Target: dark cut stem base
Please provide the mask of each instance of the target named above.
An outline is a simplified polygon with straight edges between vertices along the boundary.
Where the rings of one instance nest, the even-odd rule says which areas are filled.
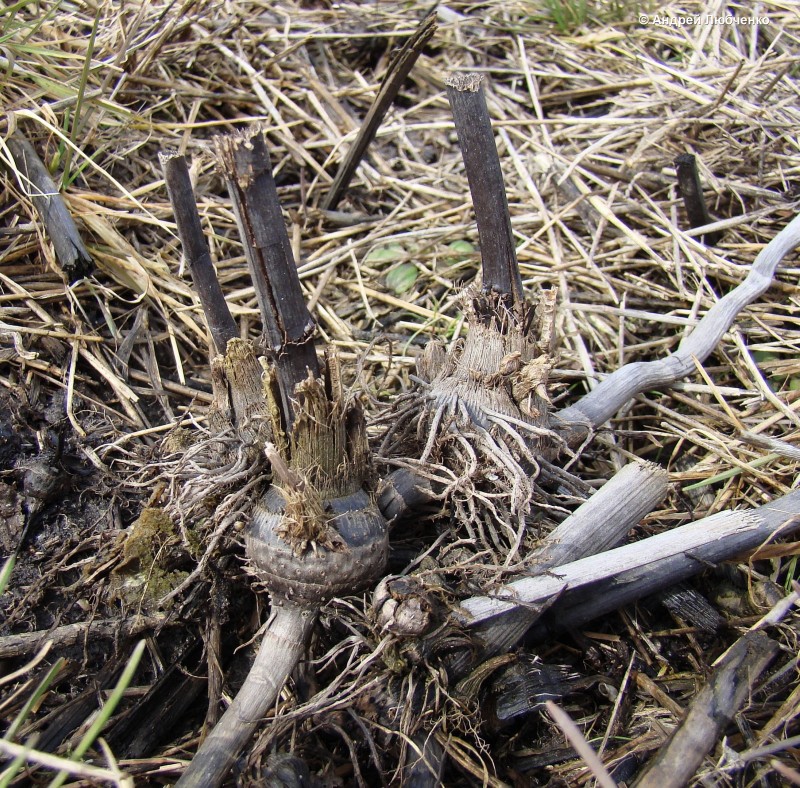
[[[482,86],[482,77],[477,74],[457,74],[445,80],[473,202],[480,241],[484,290],[497,292],[507,297],[508,308],[523,301],[523,291],[500,162]]]
[[[282,214],[269,157],[265,132],[259,131],[247,136],[229,136],[216,139],[216,146],[232,200],[252,280],[264,322],[265,337],[275,365],[282,399],[282,414],[287,430],[294,421],[292,401],[297,386],[309,376],[318,377],[320,372],[314,344],[315,323],[306,306],[290,242]]]
[[[225,353],[228,341],[238,335],[237,327],[228,307],[214,269],[197,210],[186,157],[182,155],[164,155],[162,159],[165,180],[185,258],[194,286],[200,300],[217,353]]]
[[[714,221],[709,213],[702,190],[695,156],[691,154],[683,154],[677,157],[675,164],[679,189],[687,214],[691,228],[702,227]],[[722,232],[713,232],[701,235],[701,241],[707,245],[715,245],[722,237]]]

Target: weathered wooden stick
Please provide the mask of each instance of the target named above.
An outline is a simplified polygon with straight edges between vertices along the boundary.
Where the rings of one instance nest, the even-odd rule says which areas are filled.
[[[624,540],[629,530],[634,527],[663,500],[667,492],[667,472],[652,463],[641,462],[628,464],[544,539],[542,544],[529,558],[529,574],[539,576],[588,556],[596,555],[615,547]],[[478,633],[487,645],[481,659],[505,652],[513,647],[538,618],[536,610],[520,607],[505,615],[491,619],[485,625],[477,627]]]
[[[305,304],[287,230],[283,218],[270,163],[265,133],[258,131],[247,135],[232,135],[216,138],[216,145],[234,208],[238,226],[263,319],[266,338],[276,366],[283,404],[283,415],[291,425],[293,410],[290,403],[297,385],[306,379],[310,372],[314,378],[319,376],[319,366],[314,345],[315,324]]]
[[[83,641],[132,637],[146,631],[152,631],[164,626],[172,626],[180,624],[177,620],[170,620],[166,614],[145,615],[136,615],[122,621],[115,619],[104,619],[81,622],[60,626],[50,630],[41,630],[9,635],[0,637],[0,659],[10,659],[19,658],[31,653],[51,642],[55,649],[64,649]]]
[[[215,726],[176,784],[176,788],[207,788],[220,785],[244,746],[250,739],[256,727],[274,703],[286,679],[303,655],[316,616],[293,605],[274,606],[271,620],[247,678],[220,722]]]
[[[528,557],[529,575],[539,575],[559,566],[612,549],[624,541],[628,531],[636,525],[664,499],[668,490],[668,474],[662,467],[650,462],[640,461],[627,464],[545,538],[540,547]]]
[[[772,438],[747,431],[740,432],[740,440],[744,441],[751,445],[768,450],[780,456],[794,460],[800,460],[800,448],[791,444],[786,441]]]
[[[662,359],[649,362],[635,362],[624,366],[607,377],[594,389],[574,404],[552,416],[553,428],[563,432],[567,440],[574,445],[583,441],[591,431],[610,419],[619,409],[639,393],[667,386],[690,374],[696,369],[695,363],[706,359],[732,324],[739,312],[768,289],[776,269],[781,260],[800,243],[800,216],[797,216],[760,252],[745,280],[710,308],[689,336],[683,339],[677,351]]]
[[[93,270],[93,261],[81,238],[75,223],[47,169],[28,140],[20,132],[16,132],[4,141],[13,158],[16,169],[16,175],[21,189],[31,200],[43,222],[48,236],[53,244],[56,256],[70,283],[88,276]]]
[[[332,186],[321,207],[327,212],[335,209],[348,186],[359,164],[391,105],[426,44],[436,31],[436,11],[434,7],[420,22],[416,31],[405,43],[389,64],[378,93],[366,116],[354,143],[342,161],[334,179]]]
[[[679,189],[687,214],[691,228],[701,227],[710,224],[714,221],[708,211],[699,178],[695,156],[691,154],[681,154],[675,161]],[[701,241],[707,245],[715,245],[722,236],[722,232],[712,232],[701,235]]]
[[[459,619],[468,626],[481,626],[522,606],[541,612],[549,608],[546,627],[541,630],[537,621],[536,640],[546,637],[549,632],[571,628],[696,574],[709,566],[753,549],[775,537],[788,535],[800,528],[800,491],[794,491],[754,510],[722,512],[654,536],[550,570],[547,574],[515,581],[499,589],[490,596],[472,597],[462,602]]]
[[[524,298],[501,167],[482,86],[482,77],[477,74],[454,74],[445,82],[472,197],[480,241],[484,290],[511,295],[513,303],[521,303]]]
[[[228,340],[238,336],[237,327],[228,308],[211,260],[209,249],[204,236],[196,206],[186,157],[178,154],[161,155],[161,159],[169,199],[172,206],[187,265],[196,291],[199,297],[217,352],[224,354]]]
[[[728,651],[714,669],[713,674],[694,700],[687,714],[668,742],[660,751],[641,777],[633,784],[638,788],[679,788],[686,785],[737,713],[749,698],[759,677],[779,651],[779,645],[762,631],[748,631]]]

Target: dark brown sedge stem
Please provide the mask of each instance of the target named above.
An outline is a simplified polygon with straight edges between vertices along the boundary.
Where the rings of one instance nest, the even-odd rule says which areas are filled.
[[[337,207],[368,147],[374,138],[387,112],[426,44],[437,30],[435,7],[421,20],[417,29],[389,64],[379,91],[365,118],[361,128],[355,141],[340,165],[331,188],[321,207],[325,211],[332,211]]]
[[[477,74],[456,74],[445,81],[470,188],[479,234],[483,272],[483,289],[511,297],[509,305],[523,303],[523,292],[501,168],[482,85],[482,77]]]
[[[291,402],[297,385],[311,375],[316,378],[320,373],[314,343],[315,323],[306,307],[289,238],[283,218],[270,162],[265,132],[259,131],[248,136],[241,135],[217,138],[216,145],[234,208],[240,233],[264,324],[265,336],[276,367],[282,402],[282,414],[288,430],[294,418]]]
[[[675,161],[679,189],[687,214],[689,222],[691,228],[701,227],[714,221],[710,215],[707,206],[702,190],[695,156],[691,154],[681,154]],[[714,232],[701,235],[701,241],[707,245],[716,245],[722,236],[722,232]]]
[[[228,308],[213,266],[197,210],[186,157],[182,155],[167,155],[162,157],[165,181],[170,202],[172,206],[187,266],[203,309],[214,344],[218,353],[225,353],[228,340],[238,336],[237,327]]]

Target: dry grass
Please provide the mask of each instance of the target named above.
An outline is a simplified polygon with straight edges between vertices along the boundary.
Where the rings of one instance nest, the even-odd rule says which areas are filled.
[[[268,129],[278,185],[305,290],[323,341],[335,344],[376,411],[408,386],[414,360],[429,338],[454,339],[464,331],[457,293],[478,271],[478,254],[451,249],[453,241],[478,242],[468,190],[443,85],[452,69],[485,72],[525,287],[560,286],[559,347],[553,399],[565,405],[623,363],[665,356],[714,301],[741,281],[756,254],[797,212],[800,195],[799,88],[800,16],[790,0],[765,0],[757,6],[769,25],[642,26],[636,8],[617,7],[571,31],[561,31],[546,8],[528,2],[452,3],[441,9],[438,32],[422,56],[333,219],[317,209],[375,94],[389,57],[427,8],[420,3],[187,2],[18,3],[0,11],[3,135],[22,129],[56,175],[98,267],[93,277],[67,287],[29,199],[12,175],[4,176],[0,221],[0,378],[9,425],[27,424],[20,459],[39,454],[50,433],[61,429],[78,464],[99,469],[83,497],[96,497],[94,519],[38,534],[4,606],[7,633],[117,615],[106,595],[117,532],[134,518],[140,497],[113,488],[145,464],[160,436],[189,417],[201,421],[210,398],[209,343],[202,315],[184,272],[157,154],[174,148],[191,154],[199,207],[223,289],[244,336],[259,335],[256,301],[210,142],[213,135],[259,123]],[[635,455],[667,466],[676,488],[668,507],[646,519],[647,532],[726,508],[757,506],[791,489],[797,478],[797,456],[744,441],[742,431],[795,444],[800,434],[800,267],[790,255],[767,294],[748,309],[696,376],[670,390],[639,396],[571,469],[594,484]],[[676,719],[675,711],[626,675],[631,650],[660,689],[682,706],[725,641],[676,625],[655,632],[664,614],[630,611],[575,644],[553,646],[552,658],[576,661],[625,696],[620,712],[598,692],[583,695],[573,709],[586,738],[603,745],[606,766],[634,751],[652,749]],[[437,734],[451,749],[451,781],[543,779],[544,768],[574,786],[592,777],[566,750],[547,759],[563,743],[549,719],[536,714],[509,735],[479,734],[453,698],[436,697]],[[376,681],[388,646],[371,640],[365,619],[318,666],[321,675],[350,648],[342,694],[296,709],[266,733],[255,754],[311,728],[334,750],[307,748],[310,762],[347,763],[356,725],[341,707],[357,705],[357,681]],[[795,653],[784,654],[785,682],[757,698],[731,745],[738,752],[796,732]],[[711,213],[725,234],[717,247],[707,248],[687,229],[672,166],[677,154],[696,153]],[[750,576],[785,584],[798,574],[795,547],[750,569]],[[393,290],[392,270],[410,261],[418,271],[408,291]],[[119,764],[135,774],[153,773],[167,762],[158,757]],[[707,13],[706,3],[659,7],[659,14]],[[709,760],[705,770],[726,785],[740,778]],[[752,14],[748,4],[713,4],[714,13]],[[344,637],[331,615],[323,642]],[[363,618],[358,601],[330,611]],[[358,752],[367,781],[376,754]],[[749,779],[770,766],[764,758],[746,770]],[[86,645],[88,671],[103,649]],[[6,488],[14,486],[13,460],[5,466]],[[448,564],[456,571],[460,553],[450,549]],[[742,612],[731,615],[734,628],[748,621]],[[186,749],[172,748],[163,757],[186,757]],[[87,686],[76,668],[75,688]],[[345,783],[358,779],[342,766]]]

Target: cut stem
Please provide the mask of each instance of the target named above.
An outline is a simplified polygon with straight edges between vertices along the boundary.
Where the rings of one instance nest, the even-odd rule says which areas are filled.
[[[161,158],[169,199],[172,206],[186,262],[218,353],[225,353],[227,342],[238,335],[237,327],[228,308],[213,266],[197,210],[186,157],[182,155],[163,155]]]
[[[74,221],[48,170],[28,140],[18,131],[5,140],[5,144],[12,156],[19,185],[23,193],[28,196],[39,214],[54,248],[56,258],[71,284],[89,275],[94,267],[93,261],[81,238]]]
[[[523,302],[522,282],[518,264],[501,168],[482,85],[482,77],[477,74],[455,74],[445,81],[472,197],[480,241],[483,277],[483,289],[510,296],[510,302],[516,304]]]
[[[696,158],[693,154],[681,154],[675,161],[679,190],[683,200],[691,229],[710,224],[714,221],[708,210],[701,186],[697,167]],[[701,241],[707,245],[715,245],[721,237],[722,232],[711,232],[701,236]]]
[[[244,683],[226,712],[205,740],[178,782],[175,788],[212,788],[221,784],[244,746],[248,743],[255,729],[275,702],[287,678],[302,657],[316,616],[316,610],[305,609],[285,603],[273,606],[272,615],[252,667]]]
[[[296,386],[311,374],[316,378],[320,372],[314,345],[315,323],[305,304],[296,265],[282,214],[268,153],[265,132],[259,131],[248,136],[234,135],[217,138],[216,145],[231,197],[252,280],[264,322],[265,336],[276,366],[282,401],[283,414],[287,427],[293,423],[294,417],[291,403]]]

